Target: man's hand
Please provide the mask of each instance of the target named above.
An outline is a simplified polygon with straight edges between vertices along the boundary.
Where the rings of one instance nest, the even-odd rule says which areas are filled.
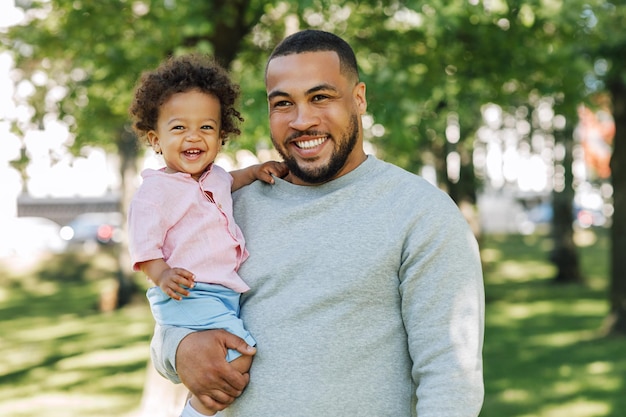
[[[208,330],[193,333],[184,338],[179,345],[176,354],[176,366],[178,374],[182,382],[207,408],[215,410],[223,410],[240,396],[249,381],[249,370],[252,358],[256,351],[255,347],[250,347],[244,340],[224,330]],[[239,351],[243,356],[230,363],[225,360],[228,348]],[[237,367],[232,365],[237,362]]]

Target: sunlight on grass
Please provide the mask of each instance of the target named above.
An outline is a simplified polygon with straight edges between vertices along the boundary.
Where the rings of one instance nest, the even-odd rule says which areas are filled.
[[[501,260],[503,255],[502,251],[501,251],[497,249],[493,249],[489,248],[490,249],[482,249],[481,252],[481,258],[484,263],[495,263]]]
[[[591,374],[595,375],[600,374],[604,374],[610,371],[614,368],[613,364],[606,362],[601,361],[597,361],[592,363],[587,366],[587,371]]]
[[[543,334],[529,337],[527,340],[530,346],[561,347],[565,347],[573,345],[582,340],[587,340],[593,338],[596,331],[590,330],[588,331],[556,332],[547,335]]]
[[[10,296],[10,292],[8,288],[1,288],[0,286],[0,303],[2,303],[6,301],[9,297]]]
[[[44,346],[39,346],[30,344],[32,345],[21,345],[19,349],[9,349],[3,346],[1,350],[6,352],[0,358],[0,375],[14,372],[40,364],[46,356],[47,352],[47,348]]]
[[[527,401],[531,397],[531,393],[525,390],[517,389],[510,388],[503,391],[500,395],[501,399],[505,402],[509,402],[518,403]]]
[[[125,414],[122,410],[131,408],[132,406],[124,395],[110,396],[112,395],[96,395],[72,394],[61,392],[49,392],[40,394],[33,394],[30,398],[10,400],[2,403],[3,415],[14,417],[42,416],[49,417],[88,416],[112,416],[116,415],[121,416]]]
[[[145,342],[144,344],[125,347],[117,349],[108,349],[91,352],[58,361],[57,364],[58,369],[63,370],[80,369],[99,368],[103,366],[117,366],[141,362],[145,363],[147,356]]]
[[[575,243],[578,247],[587,247],[592,245],[596,243],[598,239],[597,235],[593,231],[586,229],[577,229],[573,235],[573,239]]]
[[[47,341],[54,339],[64,338],[73,335],[82,334],[85,330],[86,324],[82,322],[80,317],[61,317],[56,318],[60,322],[51,323],[43,328],[25,328],[17,331],[17,337],[26,342],[36,342]]]
[[[609,406],[607,404],[600,402],[595,402],[590,400],[580,399],[581,400],[571,401],[566,404],[554,406],[546,407],[541,410],[540,416],[545,417],[580,417],[603,416],[607,415],[611,411]]]
[[[533,280],[539,277],[549,277],[554,275],[555,269],[553,265],[548,264],[544,261],[528,261],[520,262],[511,260],[501,261],[496,272],[500,277],[501,282],[507,280],[518,281],[520,282]]]

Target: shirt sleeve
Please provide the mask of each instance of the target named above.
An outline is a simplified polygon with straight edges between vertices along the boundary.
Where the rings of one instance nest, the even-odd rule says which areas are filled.
[[[133,270],[138,271],[137,263],[148,261],[148,260],[165,258],[162,250],[165,238],[166,230],[162,216],[162,210],[159,210],[159,206],[143,198],[143,195],[136,195],[129,206],[128,215],[129,249]]]
[[[413,361],[412,376],[416,385],[417,413],[420,417],[442,416],[451,417],[477,417],[483,404],[484,392],[482,365],[482,350],[484,330],[484,290],[481,266],[477,243],[467,223],[457,210],[455,205],[444,201],[441,206],[430,209],[427,219],[419,219],[407,236],[400,275],[401,309],[408,337],[409,349]],[[432,204],[436,207],[440,200]]]
[[[178,385],[181,381],[177,373],[176,366],[176,352],[181,341],[194,331],[186,328],[170,326],[159,326],[157,323],[151,343],[150,349],[152,361],[155,368],[159,374],[174,383]]]

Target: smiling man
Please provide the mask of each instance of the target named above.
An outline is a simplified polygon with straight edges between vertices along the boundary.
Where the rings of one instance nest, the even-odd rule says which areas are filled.
[[[468,225],[449,196],[419,177],[364,153],[361,119],[367,108],[365,83],[360,82],[354,52],[344,40],[327,32],[306,30],[287,37],[273,52],[265,69],[272,140],[291,172],[271,185],[259,181],[234,193],[234,215],[246,238],[250,256],[238,271],[252,289],[242,297],[242,318],[257,341],[257,350],[249,374],[236,372],[224,359],[228,347],[245,354],[255,354],[242,340],[219,330],[190,333],[167,327],[157,327],[153,341],[153,358],[161,373],[176,382],[179,378],[208,408],[221,409],[224,416],[316,416],[477,417],[483,402],[482,357],[484,299],[481,267],[476,242]]]
[[[362,145],[362,137],[360,117],[366,110],[365,83],[359,82],[357,72],[347,68],[342,71],[339,56],[333,50],[277,56],[269,61],[266,72],[266,82],[268,93],[270,124],[274,146],[287,164],[292,175],[287,178],[292,183],[302,185],[323,183],[343,175],[359,166],[366,158]],[[306,86],[301,83],[302,79],[308,79]]]

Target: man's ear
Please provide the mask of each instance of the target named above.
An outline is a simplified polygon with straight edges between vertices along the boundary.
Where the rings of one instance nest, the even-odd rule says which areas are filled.
[[[364,82],[359,82],[354,88],[353,92],[353,96],[360,114],[364,115],[367,109],[366,90],[366,86]]]

